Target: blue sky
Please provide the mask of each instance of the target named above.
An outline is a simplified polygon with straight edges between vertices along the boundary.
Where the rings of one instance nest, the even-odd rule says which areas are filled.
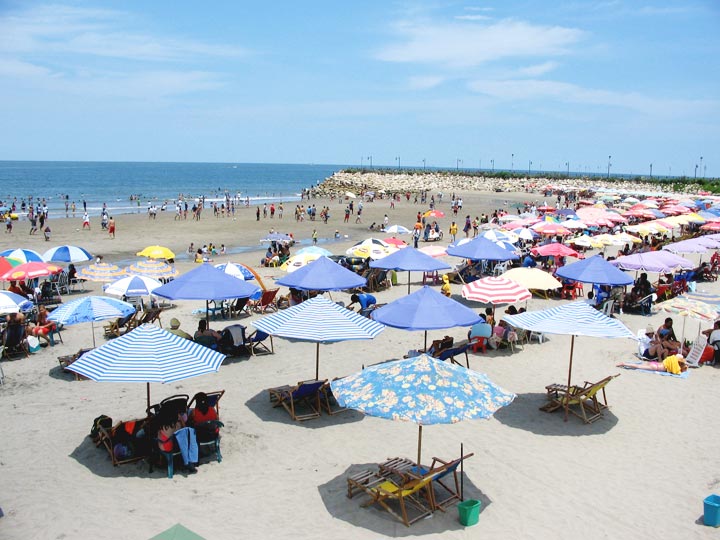
[[[6,0],[0,5],[0,159],[45,160],[193,161],[362,164],[400,165],[475,168],[511,169],[564,169],[568,160],[573,171],[606,172],[610,155],[613,171],[648,175],[651,162],[654,175],[694,175],[720,176],[720,3],[713,0],[640,1],[449,1],[281,2],[59,1],[55,3]]]

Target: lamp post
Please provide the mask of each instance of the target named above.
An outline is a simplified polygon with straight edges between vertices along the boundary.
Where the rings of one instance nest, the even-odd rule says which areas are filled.
[[[423,171],[427,170],[426,169],[426,160],[424,157],[422,161],[423,163]]]
[[[461,160],[458,157],[456,160],[456,171],[459,171],[459,164]]]
[[[396,158],[395,158],[397,162],[398,166],[398,170],[400,170],[400,156],[396,156]]]
[[[607,178],[609,179],[610,173],[611,164],[611,160],[612,156],[610,154],[608,157]]]
[[[370,166],[371,171],[373,167],[372,160],[372,155],[368,156],[368,157],[370,165]]]
[[[529,160],[528,169],[528,175],[530,175],[531,171],[532,162],[533,161]]]
[[[566,166],[567,174],[568,178],[570,176],[569,167],[569,161],[566,161],[565,166]]]
[[[653,174],[653,165],[654,164],[650,163],[650,178],[652,178]]]
[[[698,164],[695,164],[694,175],[695,180],[697,177]]]
[[[493,173],[494,171],[494,159],[489,160],[491,161],[491,169]]]
[[[514,153],[512,153],[511,156],[511,172],[514,172]]]
[[[704,178],[703,167],[703,156],[700,156],[700,169],[702,177]]]

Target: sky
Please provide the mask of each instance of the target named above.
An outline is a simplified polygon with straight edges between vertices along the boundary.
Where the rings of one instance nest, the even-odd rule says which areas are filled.
[[[653,175],[720,177],[720,2],[714,0],[443,1],[295,1],[243,2],[218,0],[211,3],[125,0],[37,2],[30,0],[1,0],[0,13],[0,160],[161,161],[284,163],[314,163],[375,166],[556,170],[626,173]]]

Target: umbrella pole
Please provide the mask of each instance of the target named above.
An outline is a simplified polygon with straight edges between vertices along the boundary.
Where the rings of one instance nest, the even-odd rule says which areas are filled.
[[[464,499],[464,458],[463,460],[464,454],[464,446],[461,442],[461,449],[460,456],[461,454],[460,463],[460,500],[463,501]]]
[[[317,342],[316,345],[316,380],[319,380],[319,350],[320,342]]]
[[[425,330],[424,333],[424,351],[427,352],[427,330]]]
[[[570,359],[569,366],[567,387],[566,396],[564,406],[565,412],[564,421],[568,421],[569,403],[570,391],[571,379],[572,367],[574,347],[574,340],[575,336],[572,334],[571,338]]]
[[[421,456],[422,436],[422,424],[419,425],[418,438],[418,451],[417,462],[417,466],[420,467],[421,461]]]
[[[209,329],[209,300],[206,300],[206,315],[205,319],[206,319],[207,326]]]
[[[91,321],[91,327],[93,342],[93,348],[96,348],[95,336],[94,329],[94,323],[95,322]]]
[[[146,391],[147,409],[146,409],[149,413],[150,408],[150,382],[146,383]]]
[[[408,294],[410,294],[410,271],[408,271]]]

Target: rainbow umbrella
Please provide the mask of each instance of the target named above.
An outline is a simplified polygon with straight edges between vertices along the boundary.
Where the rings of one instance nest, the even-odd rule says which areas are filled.
[[[685,325],[688,317],[702,321],[712,321],[716,319],[718,314],[713,306],[705,302],[680,296],[657,304],[656,305],[660,310],[679,315],[683,318],[683,326],[681,336],[681,343],[684,342]]]
[[[429,210],[424,213],[422,217],[443,218],[445,217],[445,213],[439,210]]]
[[[179,271],[163,261],[151,259],[139,261],[127,267],[126,272],[129,274],[135,274],[153,278],[154,279],[164,279],[177,277],[179,275]]]

